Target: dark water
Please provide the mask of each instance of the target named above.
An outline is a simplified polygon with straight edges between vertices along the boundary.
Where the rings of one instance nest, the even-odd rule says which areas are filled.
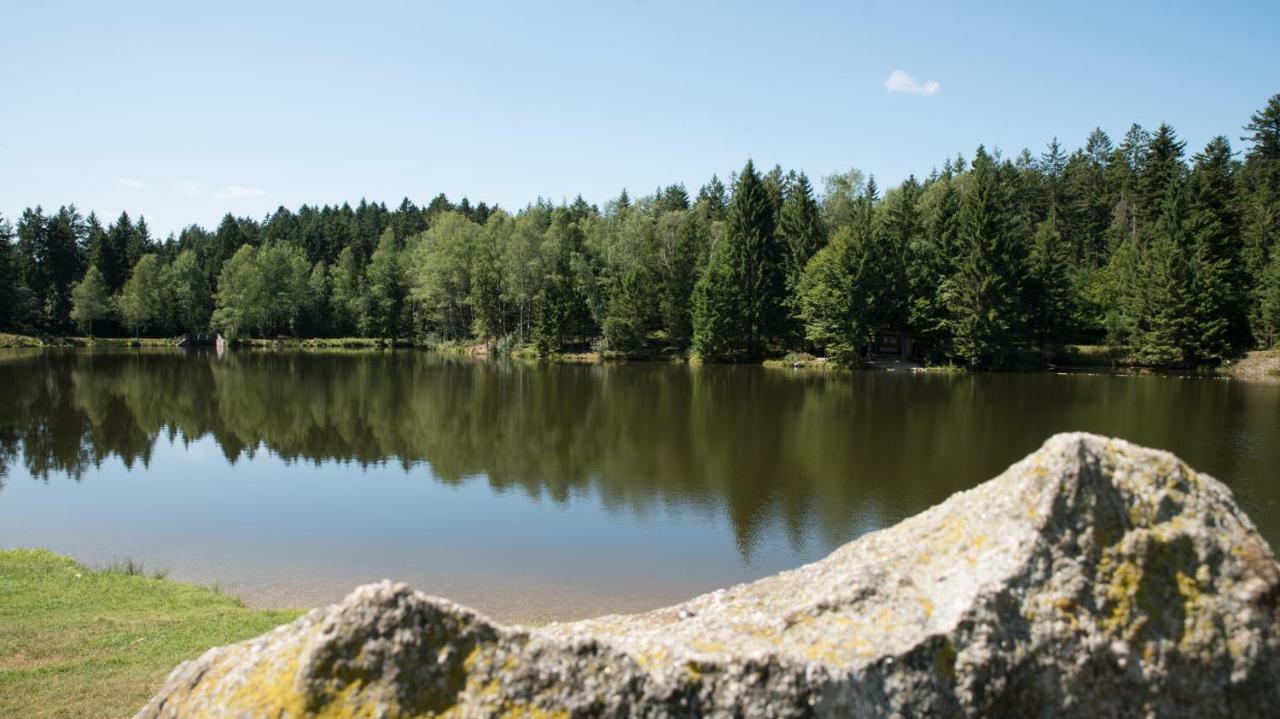
[[[1059,430],[1091,430],[1175,451],[1196,467],[1226,481],[1274,546],[1280,538],[1280,387],[1220,380],[1040,374],[1018,375],[807,374],[751,367],[687,367],[682,365],[550,366],[473,362],[414,352],[387,354],[240,353],[187,355],[176,351],[66,352],[0,354],[0,546],[44,546],[96,565],[131,557],[180,579],[217,584],[255,604],[307,606],[336,600],[358,583],[390,577],[476,606],[504,619],[540,620],[644,609],[811,561],[862,533],[892,524],[998,473]]]

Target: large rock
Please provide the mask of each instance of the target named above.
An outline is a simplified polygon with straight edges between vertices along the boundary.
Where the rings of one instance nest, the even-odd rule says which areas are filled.
[[[361,587],[340,604],[322,608],[255,640],[216,649],[178,667],[139,717],[260,716],[661,716],[674,715],[769,716],[1275,716],[1280,710],[1280,573],[1272,552],[1220,482],[1192,470],[1171,454],[1086,434],[1059,435],[999,477],[886,530],[862,537],[814,564],[652,612],[529,629],[499,625],[465,608],[388,582]]]

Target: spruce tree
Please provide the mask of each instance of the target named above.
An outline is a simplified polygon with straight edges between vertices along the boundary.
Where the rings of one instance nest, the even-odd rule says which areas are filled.
[[[1251,116],[1251,121],[1244,128],[1249,134],[1242,138],[1250,144],[1241,173],[1242,197],[1242,260],[1250,288],[1248,317],[1251,323],[1262,327],[1263,320],[1261,314],[1268,274],[1272,266],[1276,247],[1280,245],[1280,93],[1271,97],[1265,107]],[[1274,341],[1268,334],[1255,328],[1255,337],[1268,346]]]
[[[713,246],[707,263],[697,281],[692,297],[692,346],[695,353],[704,360],[717,360],[730,358],[741,351],[741,339],[744,334],[742,303],[739,280],[728,238],[723,238]]]
[[[1185,169],[1182,160],[1185,143],[1178,140],[1172,127],[1162,123],[1148,145],[1144,162],[1138,176],[1137,191],[1138,219],[1141,225],[1153,224],[1164,211],[1164,202],[1171,188],[1181,182]]]
[[[938,362],[952,355],[949,315],[944,290],[946,279],[953,274],[960,198],[955,176],[948,174],[933,179],[923,190],[920,200],[923,230],[908,246],[906,265],[908,290],[907,325],[912,335],[914,349],[927,361]]]
[[[728,245],[741,304],[742,328],[741,347],[747,356],[757,356],[768,348],[771,341],[782,336],[785,331],[786,314],[783,302],[785,295],[785,252],[775,233],[775,210],[764,183],[749,160],[738,178],[727,213],[725,241]]]
[[[1196,325],[1199,336],[1197,353],[1200,360],[1219,361],[1246,347],[1250,341],[1246,312],[1247,278],[1244,274],[1241,238],[1230,145],[1226,138],[1221,136],[1212,140],[1195,159],[1195,166],[1190,178],[1189,203],[1186,230],[1192,247]]]
[[[91,244],[90,261],[100,269],[110,291],[115,294],[122,288],[133,266],[128,257],[128,248],[133,242],[135,231],[132,221],[127,212],[122,212],[115,222],[109,227],[99,243]]]
[[[1271,259],[1259,278],[1258,297],[1259,319],[1256,332],[1264,349],[1280,346],[1280,246],[1272,248]]]
[[[1056,217],[1052,214],[1036,228],[1029,260],[1030,288],[1029,307],[1032,335],[1043,354],[1047,357],[1066,342],[1071,333],[1075,310],[1075,290],[1070,273],[1073,257],[1072,248],[1056,227]]]
[[[975,158],[969,186],[963,197],[959,211],[956,255],[951,276],[946,279],[943,291],[949,313],[948,323],[955,355],[969,365],[978,368],[998,368],[1010,365],[1022,340],[1023,320],[1021,301],[1025,269],[1022,240],[1018,237],[1009,185],[1000,182],[1000,171],[994,159],[980,146]]]
[[[890,290],[892,271],[888,267],[897,261],[890,254],[891,244],[884,241],[873,217],[876,191],[873,181],[855,206],[851,224],[840,229],[829,244],[817,253],[807,266],[798,288],[801,317],[804,321],[806,339],[825,349],[828,357],[840,366],[856,366],[861,363],[865,348],[874,341],[877,333],[894,325],[899,301]]]
[[[807,263],[826,242],[826,231],[821,218],[820,209],[811,184],[806,175],[801,172],[790,185],[779,218],[779,232],[786,247],[786,284],[789,294],[794,293]]]
[[[1188,365],[1197,361],[1200,344],[1196,326],[1196,300],[1193,282],[1194,267],[1185,225],[1185,207],[1182,189],[1175,180],[1169,187],[1155,223],[1143,231],[1142,241],[1145,251],[1141,279],[1145,287],[1143,294],[1144,306],[1140,315],[1138,342],[1135,348],[1135,357],[1142,363],[1154,365]]]

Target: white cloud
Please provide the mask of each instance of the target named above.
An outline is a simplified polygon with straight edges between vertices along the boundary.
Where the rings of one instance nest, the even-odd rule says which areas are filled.
[[[233,183],[224,187],[217,192],[216,196],[221,199],[241,199],[251,197],[258,197],[266,194],[264,190],[258,188],[248,187]]]
[[[928,96],[937,93],[940,89],[940,83],[935,80],[922,82],[914,78],[905,70],[895,69],[889,74],[884,83],[885,88],[891,92],[895,92],[919,94]]]
[[[125,189],[141,189],[145,184],[141,181],[136,179],[124,177],[120,177],[117,181],[118,186]]]
[[[200,183],[195,181],[181,181],[176,184],[176,190],[180,195],[189,196],[198,196],[202,194],[203,189]]]

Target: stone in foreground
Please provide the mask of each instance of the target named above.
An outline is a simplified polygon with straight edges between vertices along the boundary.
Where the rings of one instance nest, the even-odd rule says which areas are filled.
[[[854,541],[814,564],[656,611],[531,629],[501,626],[464,607],[387,582],[359,588],[341,604],[320,609],[254,640],[216,649],[178,667],[139,717],[542,716],[1274,716],[1280,711],[1280,570],[1269,547],[1220,482],[1194,471],[1171,454],[1097,436],[1065,433],[994,479],[895,526]]]

